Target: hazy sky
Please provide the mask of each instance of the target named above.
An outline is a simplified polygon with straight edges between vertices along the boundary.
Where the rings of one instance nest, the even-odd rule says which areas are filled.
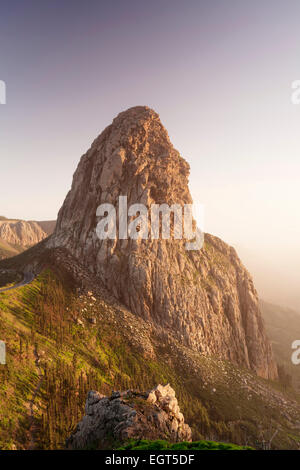
[[[185,1],[168,0],[154,1],[96,1],[56,0],[32,1],[0,0],[0,79],[7,83],[7,105],[0,105],[0,154],[1,158],[0,215],[29,219],[54,219],[71,184],[71,179],[80,158],[92,141],[120,111],[135,105],[146,104],[158,112],[175,146],[191,165],[190,186],[194,200],[206,204],[205,229],[235,246],[244,262],[254,276],[260,295],[268,300],[300,308],[299,270],[300,262],[299,240],[300,236],[299,206],[300,160],[300,106],[291,105],[291,82],[300,78],[300,2],[296,0],[227,0]]]

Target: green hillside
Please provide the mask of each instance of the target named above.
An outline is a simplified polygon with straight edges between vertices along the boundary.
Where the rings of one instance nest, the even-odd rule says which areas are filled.
[[[81,293],[71,287],[72,283],[48,269],[29,285],[0,294],[0,339],[7,343],[7,365],[0,366],[0,449],[55,449],[63,448],[65,441],[83,415],[87,390],[95,389],[108,394],[113,389],[123,390],[128,388],[149,389],[160,383],[170,383],[176,392],[181,410],[193,430],[194,440],[206,439],[260,447],[263,440],[268,440],[276,428],[278,432],[273,442],[275,448],[296,448],[300,440],[300,430],[296,428],[299,421],[299,398],[290,390],[284,396],[281,386],[257,377],[247,370],[241,370],[226,362],[192,353],[177,342],[171,344],[152,335],[149,325],[128,312],[91,292]],[[150,352],[150,339],[154,353]]]

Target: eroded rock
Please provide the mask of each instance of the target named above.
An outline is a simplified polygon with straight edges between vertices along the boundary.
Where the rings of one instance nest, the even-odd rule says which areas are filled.
[[[192,436],[191,429],[184,421],[184,417],[180,411],[174,390],[168,385],[159,385],[149,392],[139,392],[131,390],[124,392],[114,391],[109,398],[95,391],[89,391],[85,408],[85,415],[78,425],[75,431],[67,441],[66,446],[70,449],[106,448],[115,446],[132,439],[164,439],[171,442],[190,441]],[[155,401],[152,400],[155,395]]]

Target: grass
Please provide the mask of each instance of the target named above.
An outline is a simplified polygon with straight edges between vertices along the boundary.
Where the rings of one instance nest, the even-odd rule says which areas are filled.
[[[160,383],[170,383],[176,392],[182,412],[192,428],[194,439],[200,442],[217,440],[257,446],[257,442],[267,438],[271,426],[281,429],[273,440],[275,448],[290,448],[300,441],[300,434],[294,431],[280,414],[277,402],[272,403],[269,395],[263,396],[261,390],[276,390],[273,384],[258,378],[246,370],[237,369],[230,363],[198,355],[193,358],[197,364],[198,371],[194,372],[184,359],[186,352],[179,344],[177,349],[153,340],[156,356],[151,358],[145,356],[128,340],[127,329],[133,337],[141,336],[142,322],[129,315],[124,319],[119,311],[98,297],[94,302],[89,296],[76,293],[71,286],[50,270],[45,270],[29,285],[0,294],[0,339],[6,342],[8,366],[0,366],[0,449],[27,449],[30,440],[29,403],[39,382],[36,352],[39,356],[43,379],[35,401],[35,447],[41,449],[62,449],[66,440],[84,414],[84,407],[87,391],[95,388],[105,395],[114,390],[133,388],[143,390],[150,389]],[[92,317],[98,318],[93,326],[88,320]],[[251,385],[251,391],[244,385],[245,379]]]
[[[202,441],[185,442],[171,443],[167,441],[163,440],[157,440],[153,441],[147,440],[132,440],[115,450],[170,450],[174,451],[183,450],[253,450],[253,448],[246,446],[239,446],[234,444],[211,441],[207,441],[201,440]]]

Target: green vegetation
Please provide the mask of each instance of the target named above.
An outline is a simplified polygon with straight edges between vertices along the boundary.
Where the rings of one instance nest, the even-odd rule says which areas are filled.
[[[155,357],[146,357],[130,343],[125,333],[128,328],[132,337],[141,335],[129,318],[123,321],[120,312],[98,298],[93,300],[91,296],[78,294],[66,280],[58,277],[51,270],[46,270],[29,285],[0,294],[0,339],[7,343],[7,365],[0,367],[0,450],[13,448],[58,449],[64,448],[65,441],[84,414],[84,407],[87,392],[93,388],[107,395],[113,390],[123,390],[131,388],[142,390],[150,389],[160,383],[170,383],[176,392],[182,412],[192,428],[194,439],[201,440],[235,442],[244,445],[260,446],[259,442],[268,438],[276,428],[280,429],[273,442],[274,447],[289,448],[300,442],[300,435],[293,431],[286,420],[278,412],[278,402],[271,403],[269,397],[262,394],[262,387],[276,386],[254,376],[248,371],[242,371],[231,364],[212,358],[194,356],[198,369],[197,374],[183,362],[184,349],[178,344],[178,350],[166,342],[155,341]]]
[[[162,440],[157,440],[153,441],[147,440],[132,440],[120,447],[116,450],[183,450],[254,450],[250,447],[246,446],[239,446],[234,444],[224,443],[212,441],[200,441],[186,442],[172,443]]]

